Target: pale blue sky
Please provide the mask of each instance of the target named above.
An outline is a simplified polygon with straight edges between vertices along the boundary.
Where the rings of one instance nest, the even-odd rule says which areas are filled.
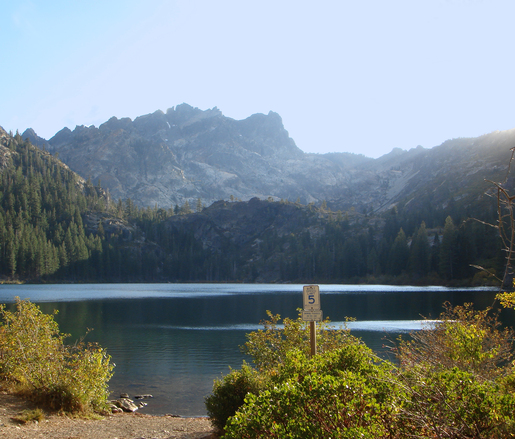
[[[255,113],[279,112],[286,128],[299,147],[306,152],[356,152],[375,158],[396,148],[433,147],[452,137],[474,137],[494,131],[515,128],[514,33],[515,1],[479,0],[316,0],[249,0],[3,0],[0,5],[2,20],[0,31],[2,102],[0,106],[0,125],[13,132],[31,127],[47,140],[65,126],[101,124],[112,116],[133,118],[185,102],[203,110],[217,106],[226,116],[241,120]]]

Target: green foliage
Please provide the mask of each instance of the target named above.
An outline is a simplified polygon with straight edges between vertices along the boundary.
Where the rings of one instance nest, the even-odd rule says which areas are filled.
[[[471,222],[459,215],[457,221],[449,216],[445,219],[421,217],[419,225],[411,224],[411,220],[395,212],[384,213],[382,218],[370,217],[355,212],[345,213],[345,217],[317,210],[317,219],[323,226],[323,233],[312,234],[304,230],[279,236],[271,230],[259,238],[264,242],[255,250],[260,257],[253,257],[248,271],[254,269],[252,280],[261,273],[274,270],[279,259],[280,280],[293,282],[360,283],[366,279],[371,282],[390,283],[452,284],[457,283],[467,284],[471,282],[475,273],[470,266],[480,262],[493,270],[498,269],[499,261],[498,243],[494,231],[483,224]],[[428,222],[432,224],[431,229],[427,227]]]
[[[295,319],[284,318],[282,327],[280,323],[281,319],[280,315],[274,315],[267,310],[268,319],[261,322],[265,329],[247,334],[247,341],[242,348],[243,352],[251,356],[256,367],[260,370],[269,370],[275,368],[283,362],[288,352],[294,349],[299,349],[307,356],[310,352],[310,334],[309,323],[302,320],[301,315],[301,310],[299,310],[299,318]],[[350,331],[346,328],[340,328],[336,330],[330,326],[330,319],[319,322],[316,327],[317,351],[321,353],[349,344],[354,343],[358,340],[350,335]]]
[[[440,316],[438,321],[429,324],[429,330],[419,331],[412,333],[410,341],[400,339],[396,352],[402,367],[407,369],[417,366],[423,365],[429,370],[436,370],[457,368],[474,374],[479,380],[492,379],[512,373],[512,362],[514,358],[513,345],[514,334],[511,328],[501,329],[497,313],[489,308],[482,311],[474,310],[472,304],[468,303],[463,306],[452,307],[447,301],[444,305],[444,311]]]
[[[245,350],[253,356],[257,371],[245,364],[242,371],[234,371],[222,380],[216,382],[210,401],[224,417],[215,425],[221,430],[225,424],[224,438],[348,438],[361,437],[368,438],[445,437],[458,439],[515,437],[515,375],[512,344],[514,332],[500,327],[496,314],[490,309],[476,312],[470,304],[456,307],[446,304],[438,322],[429,322],[426,330],[413,332],[409,341],[401,339],[395,349],[399,362],[398,366],[379,359],[370,349],[343,329],[331,331],[325,321],[326,346],[321,353],[311,358],[308,352],[305,325],[299,320],[284,319],[284,326],[279,325],[280,317],[269,313],[269,319],[263,322],[265,329],[248,335]]]
[[[394,275],[398,275],[402,273],[402,271],[406,269],[408,263],[409,255],[409,248],[406,236],[402,228],[401,228],[396,238],[395,239],[390,252],[389,263],[389,271]]]
[[[70,346],[64,345],[65,334],[61,334],[53,316],[44,314],[36,305],[28,301],[17,298],[15,312],[8,311],[4,305],[0,306],[0,314],[3,324],[0,328],[0,378],[15,386],[19,392],[47,405],[52,409],[76,412],[84,412],[103,409],[108,395],[108,388],[107,384],[111,377],[114,366],[104,349],[95,344],[86,344],[82,341]]]
[[[37,408],[38,409],[30,410],[24,410],[21,414],[14,417],[13,419],[20,423],[24,424],[30,422],[40,422],[44,420],[44,413],[41,409]]]
[[[502,292],[497,295],[497,298],[500,302],[503,307],[508,308],[515,308],[515,292]]]
[[[401,365],[395,380],[406,390],[406,398],[401,401],[402,410],[397,423],[397,429],[405,434],[416,432],[424,437],[488,438],[495,437],[515,437],[515,431],[512,416],[515,402],[513,358],[513,331],[509,328],[501,329],[494,310],[475,311],[470,304],[453,307],[447,302],[439,320],[431,325],[430,329],[412,333],[410,341],[401,340],[396,350]]]
[[[205,403],[208,414],[213,424],[219,431],[223,430],[228,418],[232,416],[244,402],[245,398],[249,393],[256,394],[264,387],[264,379],[253,369],[244,363],[241,370],[233,370],[221,379],[215,379],[212,393],[205,398]]]
[[[14,279],[40,279],[75,271],[80,275],[85,274],[87,260],[100,251],[94,236],[87,236],[81,218],[87,210],[106,210],[101,189],[93,187],[90,182],[84,183],[71,171],[60,164],[57,159],[33,146],[30,142],[19,139],[11,139],[11,161],[2,171],[0,178],[0,274]]]
[[[245,401],[245,406],[229,421],[224,438],[305,438],[309,437],[324,438],[340,437],[349,439],[357,437],[372,438],[382,437],[383,430],[380,424],[374,417],[379,410],[372,410],[367,400],[373,398],[373,390],[365,385],[363,378],[349,372],[338,378],[332,376],[312,375],[305,378],[301,383],[287,382],[263,392],[258,396],[249,394]]]
[[[455,368],[432,371],[414,366],[397,377],[407,391],[407,397],[402,400],[402,409],[396,420],[396,429],[400,437],[408,437],[415,433],[418,437],[491,438],[515,437],[515,423],[513,419],[513,413],[515,409],[515,395],[505,387],[494,381],[481,381],[472,373]]]
[[[410,261],[410,268],[414,276],[425,276],[429,273],[430,251],[430,247],[428,243],[428,239],[426,227],[423,221],[419,228],[414,235],[411,246]]]
[[[515,309],[515,291],[501,291],[496,297],[497,299],[504,308],[510,308]],[[512,289],[514,289],[515,287],[515,279],[513,279],[512,282]]]
[[[291,351],[286,357],[272,385],[258,395],[252,394],[247,395],[244,406],[228,421],[225,438],[303,438],[307,437],[328,438],[334,437],[349,438],[361,437],[370,438],[385,437],[391,422],[392,386],[386,379],[389,369],[393,366],[380,362],[365,345],[355,343],[308,359],[300,350]]]
[[[257,371],[245,364],[240,371],[233,371],[221,380],[215,381],[213,393],[206,398],[206,406],[215,426],[221,431],[226,424],[227,419],[233,416],[249,395],[260,395],[259,391],[268,390],[289,380],[300,382],[307,375],[319,372],[338,376],[343,371],[361,373],[368,370],[370,376],[374,375],[375,362],[380,360],[369,349],[352,336],[346,328],[332,329],[328,319],[317,325],[317,337],[318,351],[323,354],[317,355],[315,359],[310,360],[310,332],[308,324],[299,316],[296,320],[285,318],[281,326],[281,317],[268,311],[269,320],[263,321],[264,329],[247,335],[247,341],[242,349],[253,358]]]

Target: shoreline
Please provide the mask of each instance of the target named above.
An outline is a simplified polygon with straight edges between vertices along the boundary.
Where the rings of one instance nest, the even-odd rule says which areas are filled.
[[[24,424],[14,419],[26,410],[33,410],[38,407],[31,402],[17,395],[10,394],[0,390],[0,437],[7,439],[32,439],[36,436],[51,439],[96,439],[100,438],[109,439],[134,437],[160,439],[216,439],[215,431],[208,417],[182,417],[175,415],[153,415],[136,412],[128,413],[107,414],[97,419],[88,419],[45,412],[44,419],[39,422],[31,421]]]

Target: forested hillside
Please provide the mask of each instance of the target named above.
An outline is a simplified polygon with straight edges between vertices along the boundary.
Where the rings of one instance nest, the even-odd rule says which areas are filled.
[[[107,208],[108,201],[102,190],[94,187],[71,171],[58,160],[47,153],[44,153],[19,136],[10,136],[0,129],[0,154],[1,158],[0,191],[0,260],[2,276],[14,279],[42,279],[61,275],[83,277],[86,263],[98,257],[102,250],[102,244],[100,236],[86,233],[83,222],[83,217],[88,210],[103,210]]]
[[[120,211],[119,205],[111,203],[105,191],[80,177],[51,155],[40,150],[19,135],[11,136],[0,128],[0,156],[1,162],[0,185],[0,274],[4,279],[27,281],[120,281],[157,280],[155,276],[164,262],[162,252],[155,244],[147,243],[139,229],[123,219],[137,220],[144,225],[146,221],[160,222],[158,209],[140,211],[128,200]],[[178,245],[188,245],[185,237]]]
[[[195,205],[139,208],[131,199],[112,202],[106,191],[77,175],[55,157],[17,136],[0,131],[0,276],[9,281],[97,282],[230,281],[243,282],[373,282],[396,283],[467,284],[489,281],[472,264],[481,265],[496,272],[502,270],[503,258],[495,230],[470,218],[495,223],[495,200],[478,194],[476,203],[468,204],[466,209],[458,209],[452,200],[413,211],[407,202],[380,214],[365,214],[353,210],[332,212],[325,202],[318,206],[285,200],[219,201],[205,208],[200,197]]]
[[[224,279],[265,282],[297,282],[342,283],[357,282],[454,284],[463,283],[481,283],[485,281],[484,274],[470,264],[481,265],[498,273],[503,268],[503,259],[495,229],[463,216],[447,216],[439,223],[435,213],[428,209],[429,228],[424,221],[413,227],[411,215],[402,215],[394,208],[381,216],[363,215],[352,210],[347,212],[333,212],[326,207],[304,206],[293,202],[252,199],[248,202],[218,202],[198,213],[170,217],[165,224],[169,230],[179,234],[189,232],[207,249],[221,256],[213,260],[218,268],[223,267]],[[220,280],[210,277],[215,268],[206,266],[205,280]],[[477,211],[479,217],[488,221],[484,212]]]

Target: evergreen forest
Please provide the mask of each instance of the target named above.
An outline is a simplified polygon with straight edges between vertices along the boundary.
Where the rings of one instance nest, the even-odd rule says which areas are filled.
[[[305,205],[284,200],[222,201],[205,208],[200,200],[194,205],[142,208],[129,199],[113,201],[99,183],[95,185],[74,173],[56,157],[36,147],[18,134],[2,137],[0,165],[0,276],[3,281],[18,282],[283,282],[352,283],[360,282],[404,284],[478,285],[492,282],[493,278],[473,266],[481,266],[493,273],[501,273],[505,262],[496,228],[484,224],[496,222],[495,201],[486,197],[475,208],[461,209],[452,203],[445,209],[433,209],[430,205],[411,211],[405,206],[396,206],[381,214],[331,211],[326,203]],[[237,236],[220,218],[222,210],[227,219],[237,211],[244,210],[253,203],[264,216],[247,215],[249,222],[269,222],[262,230],[252,226]]]

